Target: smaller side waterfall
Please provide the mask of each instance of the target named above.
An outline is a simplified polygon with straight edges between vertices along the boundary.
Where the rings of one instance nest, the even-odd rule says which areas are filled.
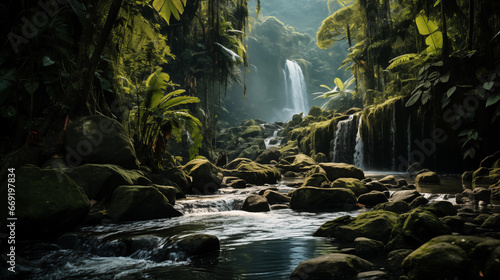
[[[358,130],[356,136],[356,140],[354,158],[354,162],[355,166],[361,169],[364,169],[364,146],[362,138],[360,133],[362,125],[362,119],[360,116],[359,121]]]
[[[354,157],[356,142],[356,138],[358,127],[355,115],[350,115],[349,118],[338,122],[334,137],[334,145],[333,152],[332,156],[333,162],[340,162],[354,164]]]
[[[278,137],[278,130],[276,130],[273,132],[273,136],[269,137],[265,139],[264,140],[266,147],[266,149],[269,149],[271,147],[279,146],[280,145],[282,140],[281,137]]]

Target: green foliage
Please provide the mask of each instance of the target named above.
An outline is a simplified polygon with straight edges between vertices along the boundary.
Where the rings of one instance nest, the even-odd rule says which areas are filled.
[[[351,30],[354,38],[357,38],[360,34],[360,30],[362,26],[362,21],[359,6],[359,1],[356,2],[337,11],[324,20],[317,33],[317,44],[319,48],[326,49],[332,47],[335,42],[343,40],[347,38],[347,27]],[[343,1],[346,2],[353,2],[351,1]]]
[[[326,98],[330,99],[323,104],[322,109],[325,110],[331,110],[335,109],[339,110],[348,108],[349,105],[352,105],[354,91],[348,88],[353,84],[355,80],[354,76],[343,82],[338,78],[334,78],[334,82],[336,86],[332,89],[326,85],[320,85],[329,90],[326,92],[321,92],[313,93],[313,95],[319,95],[314,99],[321,98]]]
[[[153,7],[165,21],[166,21],[169,25],[171,16],[174,16],[175,20],[180,20],[180,15],[184,12],[184,8],[186,5],[187,0],[154,0],[152,4]]]

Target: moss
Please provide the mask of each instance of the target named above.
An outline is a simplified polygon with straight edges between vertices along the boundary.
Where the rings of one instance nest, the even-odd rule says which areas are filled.
[[[317,163],[310,157],[304,154],[298,154],[296,155],[288,156],[281,159],[276,167],[282,169],[286,171],[301,172],[305,172],[310,170],[316,167]]]
[[[410,207],[408,203],[404,201],[395,201],[391,202],[388,202],[379,204],[374,207],[373,210],[383,210],[390,211],[395,213],[402,214],[407,212],[410,211]]]
[[[247,183],[261,185],[267,183],[273,184],[277,182],[281,178],[281,174],[277,168],[272,167],[257,163],[248,159],[242,158],[238,158],[229,163],[224,170],[221,170],[225,176],[232,176],[240,178],[246,181]]]
[[[249,126],[258,125],[258,124],[255,120],[251,119],[249,120],[248,120],[245,122],[244,122],[242,126],[244,126],[248,127]]]
[[[261,150],[259,146],[255,145],[253,145],[243,150],[238,156],[238,158],[247,158],[253,160],[255,160],[256,159],[258,155],[260,150]]]
[[[259,125],[251,125],[247,127],[239,134],[239,137],[245,138],[254,137],[261,137],[263,133],[262,131],[262,127]]]
[[[356,196],[360,196],[360,195],[368,192],[368,190],[359,179],[351,178],[339,178],[332,183],[331,187],[336,188],[344,188],[349,189],[354,192]]]
[[[325,170],[330,181],[334,181],[340,178],[349,178],[364,179],[364,172],[360,169],[353,165],[344,163],[334,163],[328,162],[330,163],[320,163],[319,165]]]
[[[308,115],[315,116],[313,117],[318,117],[323,115],[323,111],[320,107],[316,106],[312,106],[309,111]]]
[[[315,211],[330,211],[343,210],[347,207],[356,205],[356,198],[353,192],[346,189],[342,189],[307,187],[301,187],[292,192],[290,204],[292,209],[296,210]]]
[[[473,188],[483,187],[487,188],[491,187],[500,182],[500,168],[487,168],[481,167],[473,173],[473,183],[472,181]]]

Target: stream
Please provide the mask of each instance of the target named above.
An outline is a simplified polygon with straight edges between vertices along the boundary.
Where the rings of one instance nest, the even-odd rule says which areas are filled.
[[[356,216],[368,210],[364,209],[348,212],[320,213],[299,212],[288,209],[276,210],[266,213],[252,213],[239,210],[245,198],[251,193],[256,193],[270,186],[258,186],[241,190],[220,189],[220,194],[209,196],[190,196],[186,199],[177,201],[175,208],[182,212],[184,216],[176,218],[83,227],[76,233],[81,239],[77,249],[30,250],[28,258],[39,268],[26,279],[188,279],[289,279],[290,274],[300,262],[329,253],[338,252],[338,245],[326,238],[313,237],[312,234],[325,222],[344,215]],[[210,234],[218,237],[221,245],[220,254],[198,259],[186,259],[172,251],[167,259],[157,262],[151,260],[154,249],[144,249],[144,243],[154,248],[168,245],[169,241],[197,233]],[[428,194],[424,195],[431,200],[453,200],[445,194]],[[283,193],[288,193],[292,188],[281,183],[273,186]],[[131,251],[123,249],[125,239],[131,244],[142,244]],[[381,174],[375,173],[371,175],[377,177]]]

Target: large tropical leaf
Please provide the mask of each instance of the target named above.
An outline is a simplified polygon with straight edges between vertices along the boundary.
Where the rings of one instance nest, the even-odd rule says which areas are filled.
[[[439,27],[436,23],[431,20],[428,19],[426,15],[420,14],[416,19],[416,23],[419,33],[424,36],[429,35],[437,31]]]
[[[428,46],[429,46],[426,50],[427,53],[429,54],[437,51],[438,50],[443,48],[443,36],[441,31],[438,31],[431,34],[427,37],[425,41]]]
[[[178,20],[180,19],[180,15],[184,12],[184,7],[186,6],[187,0],[154,0],[153,3],[153,7],[165,21],[169,24],[170,24],[170,19],[172,15]]]
[[[157,106],[160,102],[170,81],[170,76],[159,69],[157,71],[149,76],[146,82],[147,88],[147,93],[144,101],[146,108],[153,108]]]

